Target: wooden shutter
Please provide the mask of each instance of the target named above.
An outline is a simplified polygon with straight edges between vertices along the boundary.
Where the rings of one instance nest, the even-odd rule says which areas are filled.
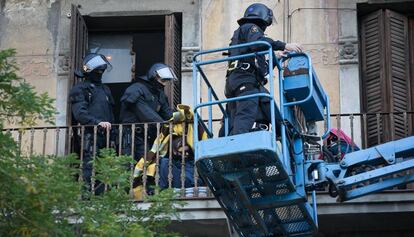
[[[409,68],[408,20],[406,16],[397,13],[389,10],[385,10],[385,31],[386,57],[387,87],[389,91],[389,107],[387,112],[401,112],[410,111],[411,107],[411,89],[410,85]],[[388,140],[394,140],[406,137],[407,129],[412,130],[406,126],[409,124],[404,118],[403,114],[397,114],[393,116],[389,116],[389,131]]]
[[[408,27],[408,20],[405,16],[389,10],[379,10],[366,16],[361,19],[361,62],[362,68],[361,72],[362,78],[363,107],[366,113],[390,113],[411,111],[411,92],[409,72]],[[374,145],[388,141],[406,137],[408,131],[412,129],[410,124],[403,114],[384,114],[379,117],[372,115],[367,115],[367,125],[364,132],[366,133],[368,146]]]
[[[177,13],[172,14],[165,16],[165,63],[171,67],[172,67],[174,71],[178,78],[178,80],[172,83],[165,87],[166,93],[169,99],[169,102],[172,108],[175,108],[177,104],[181,104],[181,63],[182,31],[181,14]]]
[[[362,76],[363,107],[366,113],[379,113],[384,112],[387,102],[386,98],[385,75],[384,59],[385,55],[383,39],[384,38],[383,19],[383,11],[381,10],[364,17],[361,21],[361,64],[362,68],[361,72]],[[381,120],[378,124],[376,116],[368,115],[367,118],[367,122],[364,133],[366,133],[368,146],[376,144],[379,136],[380,140],[384,140],[383,128]]]
[[[73,85],[77,83],[81,79],[75,76],[74,73],[76,69],[80,69],[82,66],[82,60],[85,55],[87,49],[88,41],[88,30],[85,22],[81,14],[76,6],[72,4],[71,13],[70,41],[70,69],[68,87],[68,94]],[[67,112],[67,118],[68,124],[71,124],[72,119],[70,103],[68,103]]]

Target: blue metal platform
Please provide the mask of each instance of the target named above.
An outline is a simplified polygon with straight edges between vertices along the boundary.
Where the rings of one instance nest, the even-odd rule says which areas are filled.
[[[313,211],[306,198],[297,193],[294,185],[286,172],[282,162],[280,153],[272,146],[271,133],[266,131],[248,133],[249,140],[245,139],[245,134],[202,141],[198,143],[198,156],[197,167],[199,172],[228,216],[236,230],[243,236],[255,237],[264,236],[304,236],[311,235],[316,232],[317,228],[312,218]]]

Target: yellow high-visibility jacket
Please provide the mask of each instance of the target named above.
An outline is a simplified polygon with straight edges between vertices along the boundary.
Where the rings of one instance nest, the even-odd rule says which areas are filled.
[[[168,153],[171,136],[177,136],[182,137],[184,130],[186,126],[186,142],[194,152],[193,121],[194,116],[192,112],[191,107],[187,105],[179,104],[173,118],[171,118],[170,122],[173,122],[172,134],[170,134],[169,124],[166,124],[165,131],[160,133],[155,140],[150,151],[147,154],[146,159],[146,163],[143,156],[137,163],[134,170],[134,178],[139,178],[143,173],[146,168],[146,175],[154,177],[156,172],[156,160],[155,158],[158,151],[159,157],[165,157]],[[141,199],[142,187],[141,185],[134,188],[134,195],[136,199]],[[203,130],[198,132],[200,134],[198,139],[202,140],[207,139],[207,133]]]

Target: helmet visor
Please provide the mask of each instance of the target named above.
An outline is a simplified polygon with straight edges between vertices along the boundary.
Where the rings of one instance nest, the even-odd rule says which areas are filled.
[[[158,77],[163,80],[177,80],[177,76],[175,74],[169,67],[165,67],[165,68],[158,69],[156,72],[157,77]]]
[[[270,25],[274,25],[278,23],[274,15],[272,15],[272,24]]]
[[[97,55],[99,56],[94,57],[90,60],[84,65],[84,71],[86,72],[90,72],[100,67],[104,67],[107,72],[111,71],[112,67],[112,66],[106,58],[106,57],[102,55]]]

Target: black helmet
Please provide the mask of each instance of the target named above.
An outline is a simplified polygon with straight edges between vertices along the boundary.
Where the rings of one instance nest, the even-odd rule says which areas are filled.
[[[244,16],[237,21],[239,25],[241,25],[248,22],[255,22],[259,21],[265,24],[265,26],[270,26],[273,22],[274,17],[273,13],[274,12],[265,5],[260,3],[254,3],[247,8],[244,14]]]
[[[80,77],[84,77],[91,73],[91,72],[99,70],[102,71],[102,73],[106,70],[110,71],[112,69],[112,65],[108,62],[107,58],[103,55],[94,53],[90,53],[85,56],[82,63],[82,69],[75,72],[76,75]]]
[[[177,77],[172,69],[168,66],[162,63],[154,63],[156,64],[152,65],[148,72],[146,76],[148,80],[152,81],[156,79],[167,80],[177,80]]]

